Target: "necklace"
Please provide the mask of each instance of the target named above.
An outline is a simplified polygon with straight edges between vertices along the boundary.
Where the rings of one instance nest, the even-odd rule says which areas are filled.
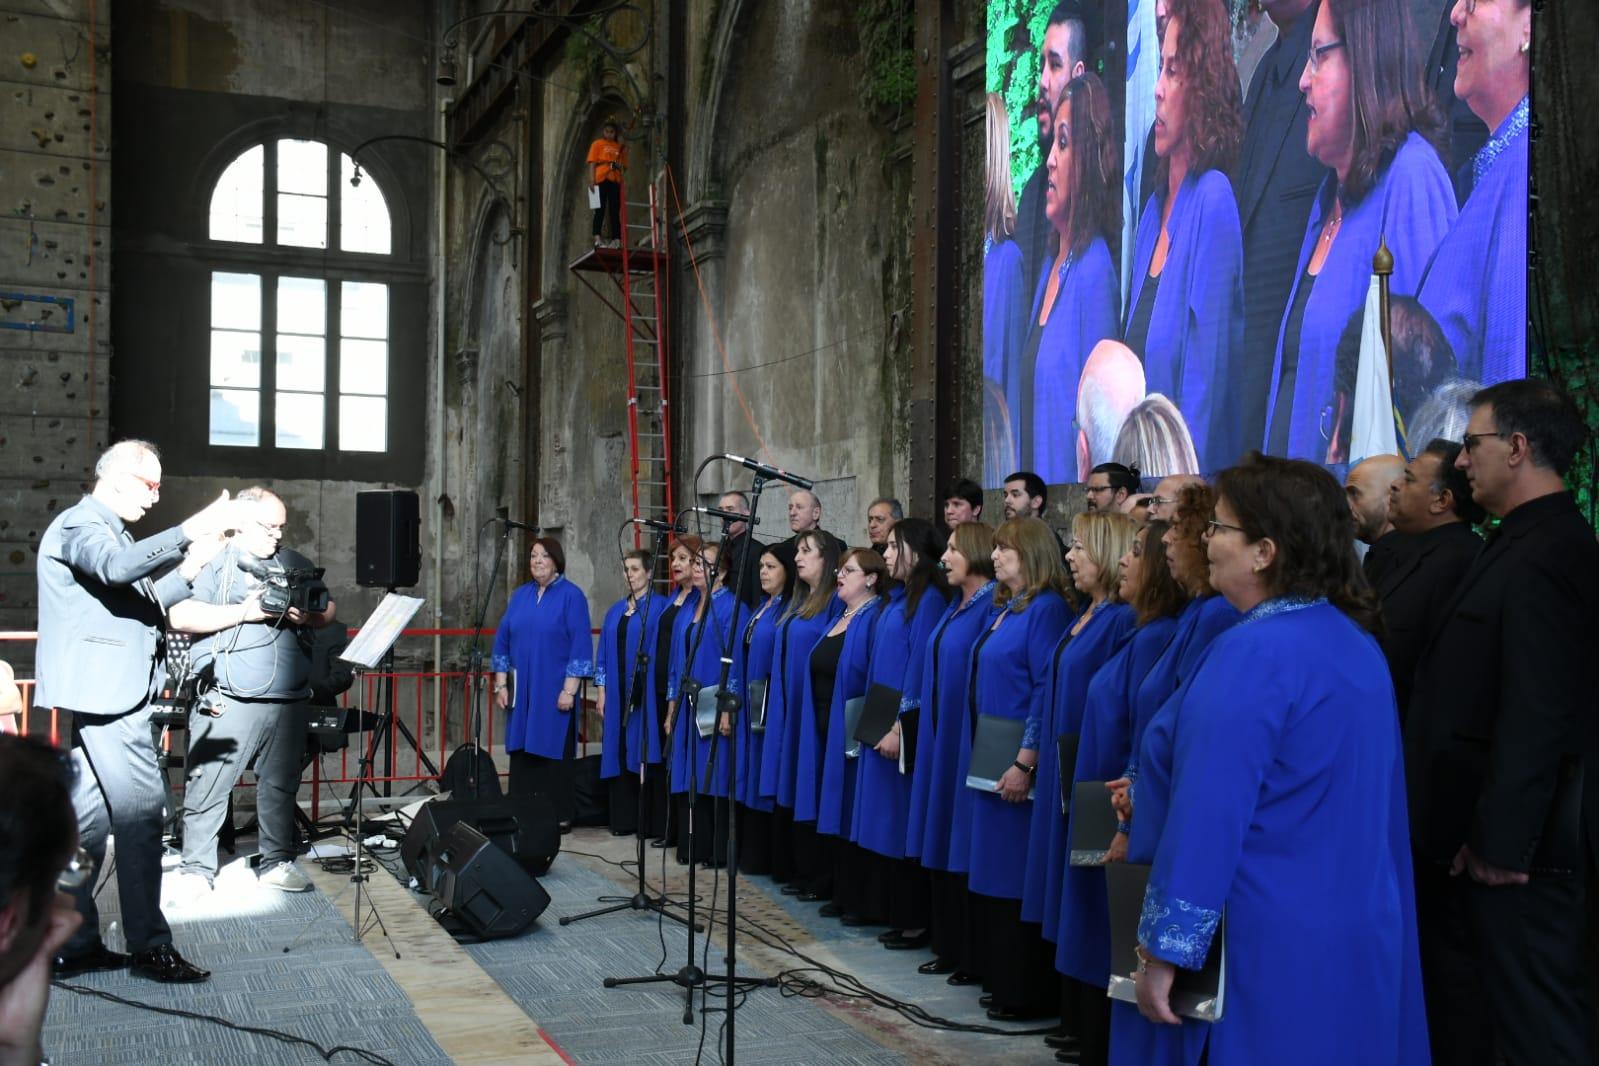
[[[1343,212],[1341,200],[1335,200],[1337,212],[1324,228],[1321,241],[1329,243],[1333,240],[1341,226]]]
[[[840,621],[846,621],[852,617],[872,601],[872,597],[868,597],[853,607],[847,608],[845,612],[841,615]]]

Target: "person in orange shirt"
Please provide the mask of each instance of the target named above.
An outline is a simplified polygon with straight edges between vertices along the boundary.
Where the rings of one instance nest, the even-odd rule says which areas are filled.
[[[620,204],[623,175],[627,162],[627,147],[620,141],[618,125],[613,121],[607,121],[602,128],[602,136],[591,144],[585,162],[591,166],[591,184],[598,191],[599,201],[593,212],[593,235],[595,247],[618,247],[620,243]],[[612,238],[607,241],[603,239],[603,226],[608,219]]]

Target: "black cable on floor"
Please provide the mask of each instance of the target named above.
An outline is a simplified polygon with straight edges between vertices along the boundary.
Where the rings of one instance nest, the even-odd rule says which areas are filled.
[[[334,1057],[341,1053],[352,1055],[375,1066],[396,1066],[392,1061],[374,1052],[342,1044],[328,1049],[312,1040],[277,1030],[240,1024],[217,1016],[156,1005],[130,999],[105,991],[58,981],[51,981],[55,988],[166,1016],[210,1023],[238,1032],[264,1037],[283,1043],[312,1048],[327,1062],[332,1062]]]

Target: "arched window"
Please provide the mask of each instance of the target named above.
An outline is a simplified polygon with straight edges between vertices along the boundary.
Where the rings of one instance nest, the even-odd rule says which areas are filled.
[[[224,447],[382,453],[390,446],[391,303],[387,272],[392,266],[393,229],[386,197],[370,175],[357,176],[352,158],[312,139],[276,138],[243,151],[225,168],[210,193],[208,238],[218,250],[226,250],[229,268],[211,271],[208,444]]]

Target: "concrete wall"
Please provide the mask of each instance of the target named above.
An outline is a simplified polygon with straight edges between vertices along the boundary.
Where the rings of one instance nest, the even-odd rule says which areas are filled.
[[[37,599],[35,572],[37,541],[55,513],[78,498],[106,436],[112,346],[109,328],[111,131],[110,2],[101,1],[92,24],[85,0],[0,0],[0,33],[6,42],[0,65],[0,291],[74,301],[73,329],[63,332],[0,328],[0,629],[33,629]],[[0,299],[0,324],[36,323],[61,330],[67,317],[63,306]],[[31,670],[32,646],[7,644],[0,651],[25,676]]]

